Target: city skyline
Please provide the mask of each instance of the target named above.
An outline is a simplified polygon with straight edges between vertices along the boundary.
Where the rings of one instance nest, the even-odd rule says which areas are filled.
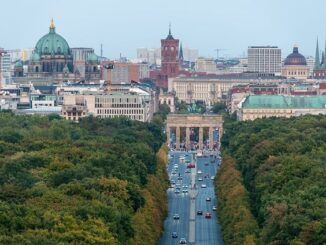
[[[41,0],[33,0],[26,2],[17,3],[7,2],[1,4],[4,9],[14,9],[15,17],[13,18],[13,11],[4,11],[0,17],[0,29],[2,33],[0,42],[0,46],[6,49],[27,48],[34,47],[39,37],[47,33],[51,17],[56,21],[57,32],[66,38],[71,47],[87,47],[94,48],[96,53],[100,55],[100,45],[103,44],[104,56],[113,59],[121,56],[136,57],[136,49],[141,47],[152,48],[160,46],[160,39],[165,38],[168,33],[169,23],[172,23],[172,34],[181,41],[183,46],[198,49],[201,56],[216,57],[215,48],[226,49],[219,56],[240,56],[247,52],[248,46],[257,45],[276,45],[282,49],[282,57],[286,57],[292,50],[294,44],[298,44],[301,53],[306,56],[314,55],[317,35],[319,37],[320,47],[324,47],[325,34],[321,32],[324,18],[322,8],[316,6],[326,5],[321,0],[315,1],[314,5],[307,3],[298,3],[293,0],[285,2],[278,0],[272,2],[251,0],[238,1],[236,6],[232,3],[219,3],[209,0],[202,2],[189,4],[185,1],[176,2],[169,0],[150,5],[147,1],[143,0],[137,2],[125,1],[114,2],[110,1],[95,0],[90,5],[88,1],[75,1],[65,2],[61,0],[51,3],[47,3],[45,9]],[[37,10],[37,14],[32,12]]]

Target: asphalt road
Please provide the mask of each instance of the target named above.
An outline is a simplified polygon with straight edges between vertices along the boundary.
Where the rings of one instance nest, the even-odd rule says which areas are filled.
[[[216,202],[213,183],[211,176],[215,176],[218,166],[218,160],[208,155],[207,157],[199,157],[195,160],[192,153],[182,152],[169,152],[171,157],[169,162],[168,171],[171,183],[176,182],[167,190],[169,210],[168,215],[164,225],[164,233],[158,245],[168,245],[179,244],[179,240],[184,237],[187,241],[187,244],[218,245],[223,244],[221,237],[220,228],[217,222],[217,214],[212,209]],[[191,173],[186,173],[188,162],[195,163],[196,168],[191,169]],[[205,219],[205,212],[212,213],[212,219]],[[177,232],[178,238],[172,238],[172,232]],[[204,215],[197,215],[197,210],[202,210]],[[180,219],[175,219],[172,217],[176,214],[180,215]],[[180,193],[174,193],[178,186],[180,186]],[[211,201],[206,201],[207,196],[211,198]],[[202,177],[203,181],[198,181],[198,177]],[[201,187],[202,184],[206,184],[206,188]],[[189,190],[183,194],[184,189]],[[183,188],[184,184],[189,187]],[[184,160],[179,158],[184,156]],[[201,174],[197,173],[201,170]],[[178,165],[177,169],[174,168]]]

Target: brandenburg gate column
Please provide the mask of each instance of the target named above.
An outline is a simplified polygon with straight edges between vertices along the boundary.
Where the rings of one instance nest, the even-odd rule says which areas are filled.
[[[213,131],[213,127],[209,127],[209,150],[213,150],[214,142]]]
[[[189,150],[190,148],[190,127],[186,127],[186,149]]]
[[[166,138],[167,136],[166,141],[166,143],[169,147],[170,141],[170,128],[167,124],[166,129]]]
[[[199,149],[202,150],[203,148],[203,127],[199,127],[199,143],[198,141],[199,145]]]
[[[180,128],[178,125],[176,128],[176,149],[179,150],[180,150]]]

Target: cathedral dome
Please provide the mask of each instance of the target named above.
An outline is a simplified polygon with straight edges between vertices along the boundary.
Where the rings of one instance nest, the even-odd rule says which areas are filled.
[[[289,55],[287,57],[284,62],[284,65],[301,65],[306,66],[307,64],[306,60],[304,56],[298,52],[298,47],[295,46],[293,49],[293,53],[292,53]]]
[[[66,55],[70,55],[71,53],[69,46],[66,40],[61,36],[55,32],[55,26],[53,20],[51,20],[51,23],[49,33],[43,36],[37,43],[35,48],[35,52],[40,55],[47,54],[55,54]]]

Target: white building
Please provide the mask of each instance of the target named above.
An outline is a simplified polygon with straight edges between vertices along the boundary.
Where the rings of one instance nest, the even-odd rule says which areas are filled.
[[[280,75],[281,73],[282,62],[281,59],[281,49],[275,46],[252,46],[248,47],[248,72],[267,73],[271,74]]]
[[[151,121],[155,110],[155,99],[151,93],[136,87],[131,87],[128,92],[111,91],[99,91],[93,92],[89,91],[85,91],[81,94],[64,95],[64,102],[61,115],[68,120],[78,121],[82,117],[89,115],[102,118],[112,118],[122,116],[128,117],[132,120],[136,120],[144,122]]]

